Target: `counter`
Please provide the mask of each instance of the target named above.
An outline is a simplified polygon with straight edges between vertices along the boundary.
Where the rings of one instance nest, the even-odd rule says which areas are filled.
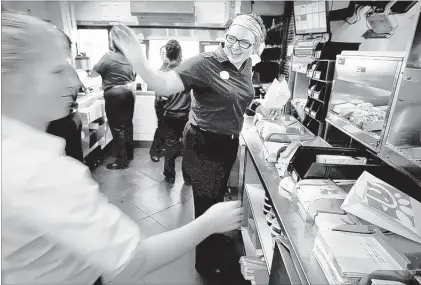
[[[286,234],[287,240],[290,245],[292,260],[298,263],[293,265],[299,274],[304,280],[300,280],[302,284],[328,284],[327,280],[317,261],[313,255],[312,250],[314,242],[314,237],[307,229],[305,223],[289,199],[289,192],[282,193],[278,190],[279,184],[281,180],[274,167],[268,167],[267,163],[264,156],[263,147],[261,140],[253,126],[253,117],[245,118],[244,127],[242,133],[242,137],[246,145],[246,160],[250,158],[257,172],[263,187],[270,197],[273,202],[274,209],[281,226]]]
[[[322,270],[312,252],[315,237],[317,233],[316,228],[305,223],[290,199],[291,195],[287,191],[279,191],[279,184],[281,180],[274,166],[266,162],[262,141],[253,125],[253,117],[246,117],[242,134],[242,139],[245,145],[244,178],[244,195],[243,204],[252,204],[246,207],[245,213],[253,212],[255,216],[256,227],[259,234],[260,242],[267,264],[270,275],[269,285],[280,285],[279,280],[283,280],[281,284],[329,284]],[[284,234],[281,238],[282,242],[276,241],[275,245],[278,250],[274,252],[271,235],[266,231],[267,226],[262,213],[263,204],[265,193],[271,198],[275,214]],[[387,235],[388,242],[398,251],[405,254],[417,252],[421,252],[421,245],[397,235]],[[250,243],[246,238],[245,243],[246,253]]]
[[[77,100],[78,108],[82,122],[82,131],[81,135],[83,155],[84,158],[90,154],[94,150],[100,146],[102,150],[113,139],[108,125],[105,110],[105,103],[103,99],[103,91],[99,90],[82,96],[79,95]]]
[[[101,90],[97,91],[95,91],[86,95],[82,95],[83,93],[78,95],[77,104],[78,102],[79,109],[87,107],[93,103],[94,101],[103,97],[103,91]]]
[[[154,103],[155,103],[155,91],[136,91],[136,97],[134,114],[133,119],[133,125],[134,131],[133,135],[134,137],[134,141],[152,141],[154,136],[155,131],[157,126],[157,120]]]

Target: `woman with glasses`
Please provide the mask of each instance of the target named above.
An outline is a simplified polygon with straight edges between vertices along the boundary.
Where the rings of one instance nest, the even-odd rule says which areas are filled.
[[[132,30],[123,25],[119,25],[116,30],[116,43],[148,85],[159,94],[169,95],[186,90],[193,90],[192,104],[188,122],[184,131],[184,140],[183,163],[191,180],[193,190],[195,214],[196,218],[200,216],[210,207],[216,203],[222,201],[226,192],[230,172],[236,158],[239,142],[239,136],[243,126],[245,112],[247,107],[265,116],[273,117],[280,113],[278,109],[267,110],[257,102],[253,102],[254,92],[252,81],[252,64],[250,56],[258,52],[260,45],[264,43],[266,32],[262,19],[256,14],[242,14],[227,23],[225,40],[216,51],[199,54],[182,63],[171,71],[163,72],[155,71],[140,51],[141,47],[136,40],[136,36]],[[230,241],[223,235],[210,237],[196,248],[196,268],[202,275],[213,276],[223,276],[241,272],[238,259],[228,254],[229,250],[222,249],[231,247]]]

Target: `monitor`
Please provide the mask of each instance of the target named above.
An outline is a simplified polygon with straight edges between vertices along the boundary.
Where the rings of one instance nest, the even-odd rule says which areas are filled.
[[[327,5],[325,1],[315,0],[317,1],[294,1],[294,13],[295,29],[295,33],[298,35],[319,34],[328,32],[327,9]]]

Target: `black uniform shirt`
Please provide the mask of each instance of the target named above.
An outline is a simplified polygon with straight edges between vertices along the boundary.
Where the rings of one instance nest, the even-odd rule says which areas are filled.
[[[109,52],[104,55],[94,67],[95,70],[101,75],[103,83],[103,90],[105,91],[115,86],[124,85],[134,82],[136,78],[136,73],[133,66],[131,64],[122,53],[118,52]]]
[[[216,51],[199,54],[182,63],[174,69],[179,75],[184,84],[185,90],[193,89],[193,93],[191,111],[189,117],[189,121],[193,124],[207,131],[227,135],[239,135],[242,129],[244,121],[244,114],[248,105],[251,103],[254,97],[254,91],[252,83],[252,72],[251,74],[252,63],[251,59],[247,59],[239,70],[229,61],[221,45]]]

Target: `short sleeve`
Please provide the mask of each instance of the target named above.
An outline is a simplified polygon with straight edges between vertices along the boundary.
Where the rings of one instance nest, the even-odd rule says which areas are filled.
[[[179,65],[175,68],[173,70],[178,74],[184,85],[185,90],[189,90],[195,87],[203,87],[206,83],[206,59],[201,53],[187,60]]]
[[[108,53],[105,53],[101,58],[95,65],[93,68],[95,70],[101,75],[103,75],[107,70],[107,66],[109,61],[109,57]]]
[[[116,275],[127,266],[134,256],[141,239],[140,231],[137,225],[114,205],[110,204],[105,196],[99,192],[98,184],[92,178],[88,168],[79,162],[67,157],[57,158],[43,163],[24,189],[19,193],[21,199],[8,200],[25,220],[42,231],[49,237],[103,272],[107,274]]]

